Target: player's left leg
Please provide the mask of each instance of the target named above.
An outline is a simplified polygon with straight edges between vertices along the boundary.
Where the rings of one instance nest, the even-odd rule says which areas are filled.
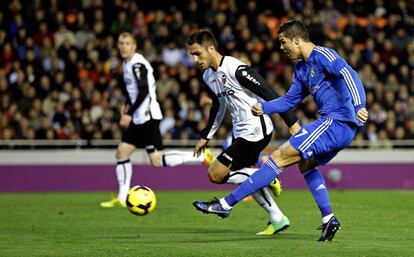
[[[110,208],[119,206],[120,207],[126,207],[125,203],[130,186],[132,174],[132,165],[129,158],[134,151],[136,149],[134,145],[125,142],[121,142],[118,146],[116,153],[117,164],[115,169],[118,182],[118,193],[117,197],[109,201],[99,203],[102,208]]]
[[[324,224],[328,222],[334,214],[333,214],[329,197],[328,191],[325,180],[322,174],[316,166],[316,159],[313,158],[309,160],[302,160],[299,164],[299,169],[303,175],[309,189],[317,205],[321,212],[322,218],[322,223]]]
[[[311,132],[309,137],[301,138],[291,138],[290,141],[301,154],[303,159],[299,165],[300,170],[303,174],[309,188],[322,214],[322,232],[318,241],[330,241],[334,238],[335,234],[340,228],[340,223],[332,211],[330,200],[324,177],[315,167],[319,165],[324,165],[334,158],[340,150],[346,147],[351,143],[355,133],[355,126],[345,122],[324,118],[313,124],[321,124],[315,129],[312,123],[304,127],[304,128]]]
[[[270,191],[268,187],[264,187],[253,194],[255,200],[269,215],[269,221],[265,230],[257,233],[256,235],[263,236],[268,236],[273,235],[287,229],[290,225],[289,219],[285,216],[271,196]]]

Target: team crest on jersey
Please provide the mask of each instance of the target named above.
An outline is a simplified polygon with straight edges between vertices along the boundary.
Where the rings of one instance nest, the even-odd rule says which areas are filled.
[[[221,74],[220,77],[221,82],[224,84],[226,84],[227,78],[225,74]]]
[[[314,77],[315,76],[315,72],[313,67],[311,67],[310,73],[311,77]]]

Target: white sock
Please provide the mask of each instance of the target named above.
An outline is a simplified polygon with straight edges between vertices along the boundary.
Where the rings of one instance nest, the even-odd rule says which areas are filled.
[[[167,166],[172,167],[183,164],[194,163],[203,163],[204,159],[204,155],[202,154],[198,157],[193,156],[193,152],[187,151],[169,150],[171,151],[166,151],[162,156],[161,162],[163,166]]]
[[[325,224],[328,222],[329,222],[329,220],[335,215],[332,213],[328,215],[323,217],[322,219],[322,223]]]
[[[271,222],[273,223],[281,221],[284,215],[277,205],[274,200],[271,196],[268,188],[266,187],[259,190],[252,195],[256,201],[264,210],[268,212],[270,221]]]
[[[116,171],[116,175],[118,180],[119,186],[119,190],[117,198],[122,202],[125,202],[127,197],[128,192],[130,188],[131,179],[132,175],[132,165],[129,159],[120,161],[117,162]]]
[[[232,207],[226,202],[224,198],[221,198],[219,201],[222,206],[225,210],[230,210],[234,207]]]
[[[253,194],[252,195],[257,203],[264,209],[269,213],[269,218],[272,223],[280,221],[284,215],[277,205],[274,200],[271,196],[267,187],[266,187],[258,191]],[[257,168],[243,168],[236,171],[231,171],[228,179],[226,183],[235,184],[240,184],[243,182],[255,172],[259,169]],[[219,202],[222,203],[222,201]],[[224,208],[224,204],[223,205]]]
[[[241,184],[255,172],[259,169],[257,168],[242,168],[242,169],[235,171],[231,171],[229,174],[228,181],[227,179],[226,183],[231,184]]]

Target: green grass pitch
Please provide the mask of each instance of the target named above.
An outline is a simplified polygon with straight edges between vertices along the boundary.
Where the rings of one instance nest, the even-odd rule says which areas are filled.
[[[319,256],[349,257],[354,256],[414,256],[414,191],[330,191],[334,210],[343,225],[333,242],[316,242],[320,232],[314,229],[320,225],[319,212],[309,192],[286,190],[277,201],[291,221],[291,227],[280,234],[263,238],[254,234],[266,227],[266,213],[253,202],[242,202],[233,211],[232,215],[225,220],[212,215],[205,215],[196,211],[190,203],[194,200],[207,200],[214,196],[222,196],[227,192],[157,192],[158,204],[154,213],[144,217],[133,216],[125,208],[105,209],[98,208],[98,203],[108,197],[108,193],[74,193],[0,194],[0,256],[144,256],[180,257],[191,256],[221,257],[230,256],[284,256]]]

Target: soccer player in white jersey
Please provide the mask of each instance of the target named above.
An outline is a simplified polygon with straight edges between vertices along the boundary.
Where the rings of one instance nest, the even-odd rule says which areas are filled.
[[[217,50],[217,43],[212,33],[207,30],[199,30],[191,35],[187,40],[189,51],[197,65],[204,71],[203,78],[213,102],[210,112],[207,127],[201,131],[201,138],[194,148],[194,156],[199,156],[219,127],[227,109],[231,112],[233,128],[233,142],[227,149],[223,151],[211,165],[208,170],[209,179],[214,183],[225,183],[240,184],[256,171],[255,165],[261,152],[269,143],[272,137],[273,125],[268,115],[254,116],[251,112],[251,105],[255,104],[260,98],[269,100],[277,98],[277,95],[260,75],[240,60],[230,56],[223,56]],[[285,229],[290,225],[288,218],[282,213],[270,195],[268,188],[264,188],[252,194],[257,203],[268,212],[270,221],[266,229],[257,235],[272,235]],[[293,135],[300,129],[297,119],[290,111],[281,115]]]
[[[203,163],[207,165],[211,162],[214,157],[208,148],[202,155],[195,157],[191,151],[169,151],[163,152],[164,148],[159,128],[160,120],[163,118],[159,104],[156,98],[156,84],[151,65],[141,54],[136,53],[136,42],[132,34],[125,32],[119,35],[118,42],[118,49],[120,54],[123,59],[123,75],[127,104],[122,107],[120,125],[124,130],[121,143],[117,146],[116,155],[117,162],[116,169],[116,174],[119,185],[119,191],[117,197],[109,201],[100,203],[101,207],[108,208],[117,206],[122,207],[126,206],[126,199],[130,186],[132,174],[132,165],[129,158],[136,148],[146,148],[152,167],[175,166],[186,163]]]

